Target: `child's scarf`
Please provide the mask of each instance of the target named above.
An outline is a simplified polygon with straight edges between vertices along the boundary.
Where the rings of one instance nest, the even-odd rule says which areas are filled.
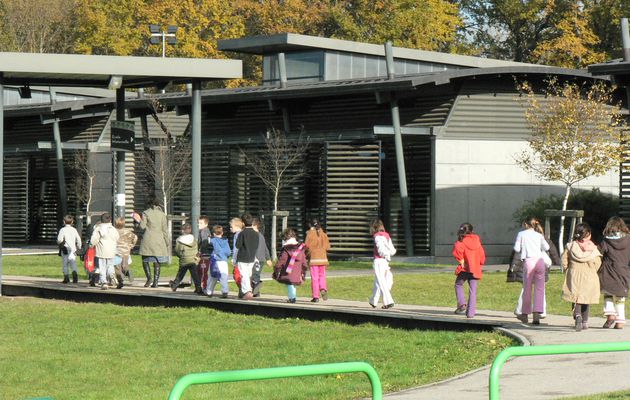
[[[295,264],[297,256],[303,249],[305,246],[304,242],[303,244],[302,242],[298,247],[297,249],[292,252],[291,251],[291,256],[288,265],[286,269],[286,273],[289,274],[291,273]]]

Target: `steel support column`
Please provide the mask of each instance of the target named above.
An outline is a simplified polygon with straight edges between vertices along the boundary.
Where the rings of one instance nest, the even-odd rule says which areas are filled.
[[[194,237],[198,237],[198,228],[197,221],[200,215],[201,178],[201,82],[194,79],[192,87],[191,112],[190,116],[191,122],[192,150],[192,174],[191,213],[191,222],[193,229],[193,233]]]
[[[395,150],[398,175],[404,231],[407,256],[413,256],[414,249],[411,225],[410,202],[408,195],[405,165],[404,150],[403,146],[398,101],[394,92],[392,92],[390,104],[394,134]],[[385,46],[385,50],[388,79],[394,79],[395,73],[392,42],[388,41]]]
[[[125,204],[126,206],[125,189],[126,184],[125,175],[125,151],[117,151],[116,154],[117,188],[116,199],[116,216],[125,218]],[[125,121],[125,88],[118,88],[116,91],[116,121]]]
[[[59,197],[62,217],[65,217],[68,211],[67,202],[67,198],[65,178],[63,158],[62,145],[60,134],[59,120],[55,117],[53,124],[53,134],[55,145],[56,164],[57,168]],[[56,91],[51,87],[49,87],[50,104],[56,104]]]

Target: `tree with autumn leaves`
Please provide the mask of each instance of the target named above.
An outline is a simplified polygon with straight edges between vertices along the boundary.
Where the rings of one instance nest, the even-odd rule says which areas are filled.
[[[541,90],[542,96],[527,82],[518,84],[525,110],[526,122],[531,131],[531,136],[528,141],[528,147],[515,157],[517,163],[526,171],[532,173],[539,179],[552,182],[561,182],[566,186],[561,209],[565,212],[572,187],[577,183],[589,177],[602,175],[617,167],[622,158],[621,128],[624,124],[621,109],[614,99],[614,88],[604,82],[598,82],[590,85],[567,82],[561,82],[551,78]],[[564,230],[563,219],[560,228],[559,245],[562,252]]]

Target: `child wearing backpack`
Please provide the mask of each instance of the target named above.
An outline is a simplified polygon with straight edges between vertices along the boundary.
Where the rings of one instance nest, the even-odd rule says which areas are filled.
[[[305,244],[297,242],[297,235],[294,229],[288,228],[282,234],[283,246],[280,255],[274,268],[272,278],[279,282],[287,285],[288,303],[296,303],[297,293],[296,286],[301,285],[304,281],[307,268],[307,256],[305,250]]]

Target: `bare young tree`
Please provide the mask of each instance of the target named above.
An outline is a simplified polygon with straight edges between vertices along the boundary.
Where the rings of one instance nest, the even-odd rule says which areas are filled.
[[[86,220],[87,224],[91,224],[91,217],[90,213],[92,200],[92,194],[96,172],[93,166],[90,162],[89,155],[89,150],[79,150],[75,152],[70,160],[69,167],[73,174],[73,178],[69,189],[74,193],[76,200],[76,209],[77,211],[84,207],[85,209]]]
[[[304,159],[309,143],[301,133],[292,139],[283,131],[277,130],[272,128],[265,134],[263,147],[260,152],[250,152],[240,149],[241,153],[245,157],[246,165],[252,174],[260,179],[273,196],[273,207],[271,237],[271,247],[272,257],[276,258],[277,250],[276,242],[277,232],[277,213],[279,209],[279,196],[282,189],[291,185],[306,174]]]
[[[560,181],[566,186],[561,210],[566,210],[568,200],[573,185],[589,177],[602,175],[619,166],[622,158],[621,127],[624,123],[620,108],[613,99],[614,88],[602,82],[588,85],[582,85],[575,83],[560,83],[555,79],[550,79],[544,91],[545,97],[537,95],[531,85],[526,82],[517,85],[523,95],[526,109],[525,116],[531,135],[528,148],[515,157],[516,161],[525,171],[534,173],[537,178],[547,181]],[[563,251],[564,225],[564,217],[560,225],[559,250]]]
[[[161,117],[164,110],[161,104],[154,98],[149,98],[149,105],[151,114],[160,128],[162,135],[150,138],[145,138],[144,149],[136,159],[136,167],[142,169],[151,185],[147,190],[151,192],[160,191],[164,210],[168,215],[172,205],[172,201],[174,197],[189,187],[192,161],[192,149],[189,135],[176,136],[170,130],[167,118]],[[172,237],[172,222],[170,218],[168,224],[169,237]]]

